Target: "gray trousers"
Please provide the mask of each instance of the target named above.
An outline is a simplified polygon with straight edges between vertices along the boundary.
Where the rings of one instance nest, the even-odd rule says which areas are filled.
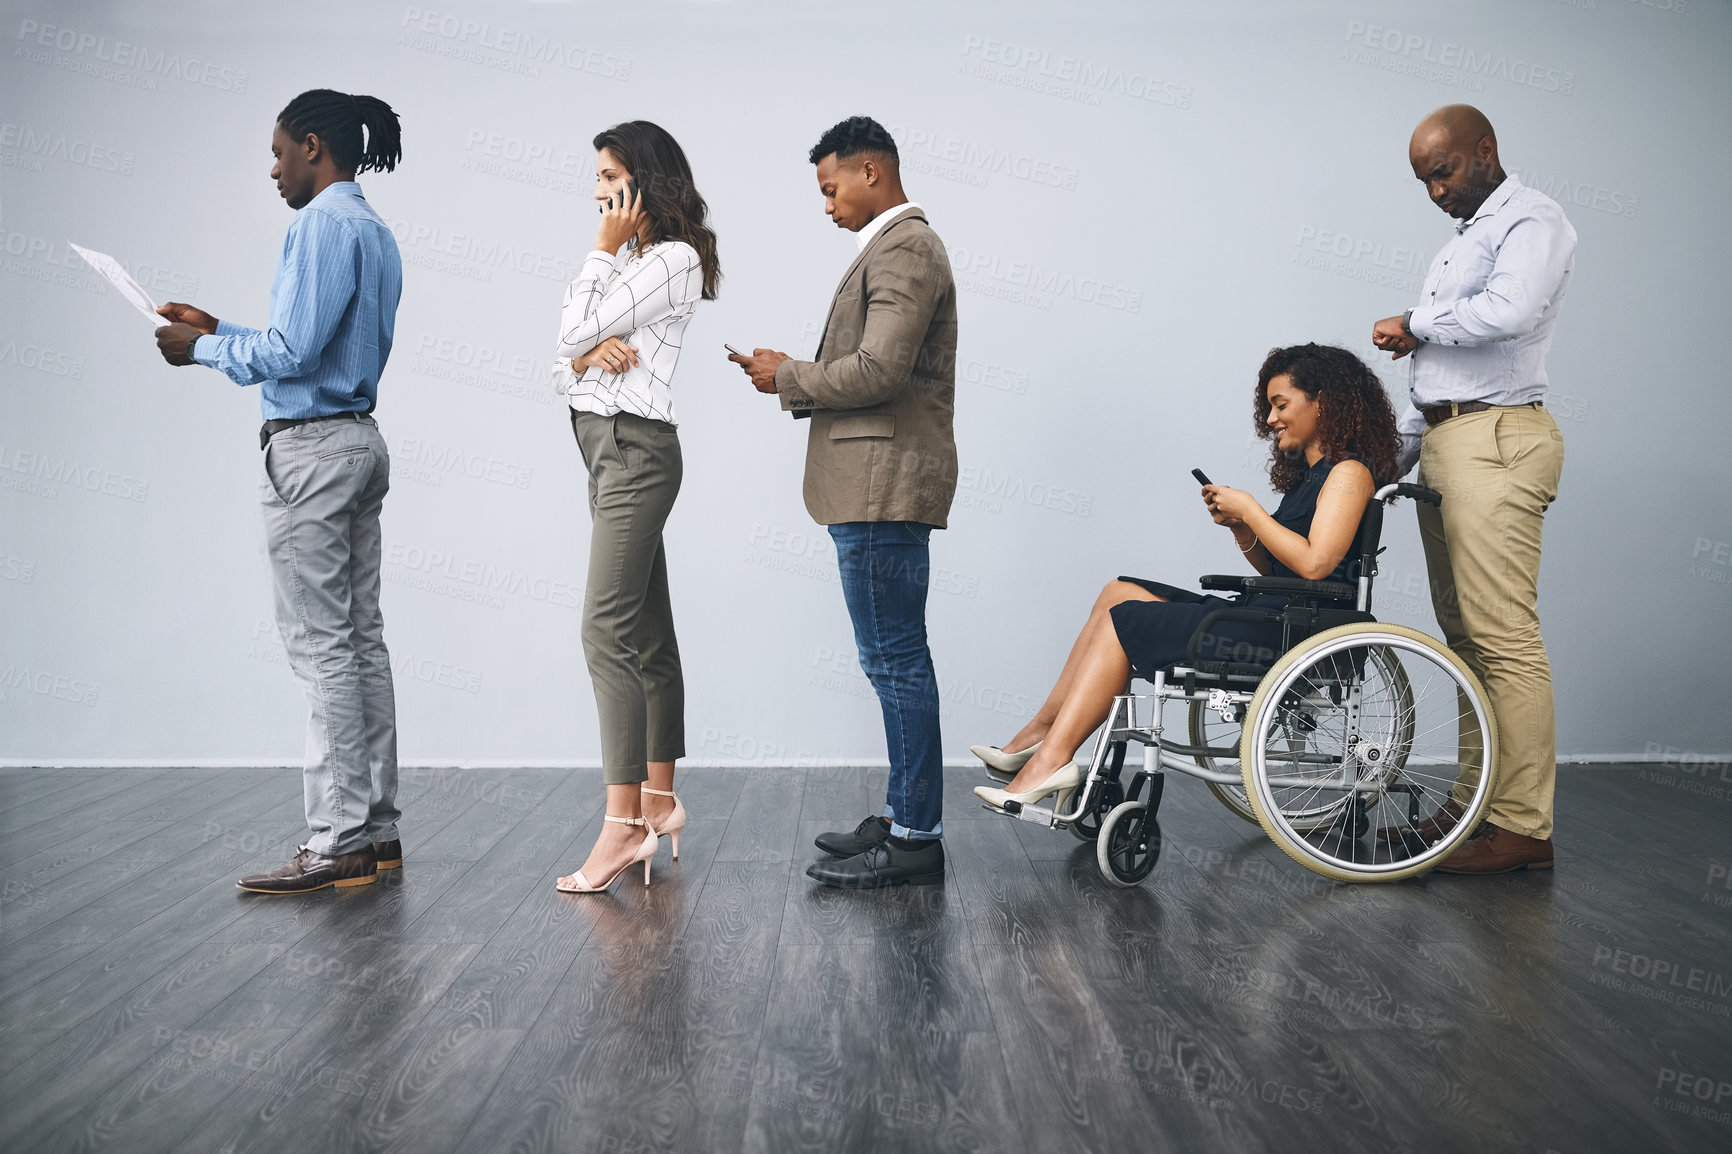
[[[647,780],[647,761],[672,761],[685,755],[683,674],[674,629],[662,532],[681,485],[683,463],[676,429],[668,423],[627,413],[606,416],[574,410],[570,419],[587,471],[592,531],[582,630],[583,647],[597,705],[605,783],[630,784]]]
[[[379,516],[389,484],[389,457],[373,418],[317,420],[276,433],[265,448],[261,500],[278,624],[291,667],[309,703],[304,774],[304,798],[312,851],[328,855],[357,852],[371,843],[398,839],[397,761],[393,682],[379,605],[382,542]]]

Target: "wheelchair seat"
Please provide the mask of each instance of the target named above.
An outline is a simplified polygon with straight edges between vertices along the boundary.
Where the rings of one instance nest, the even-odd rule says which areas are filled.
[[[1366,504],[1350,554],[1347,573],[1352,583],[1264,575],[1208,574],[1199,579],[1201,589],[1236,594],[1236,605],[1210,611],[1197,626],[1188,642],[1186,658],[1166,668],[1166,681],[1183,685],[1188,693],[1212,689],[1253,690],[1275,663],[1201,659],[1200,650],[1213,625],[1224,620],[1282,625],[1281,655],[1305,639],[1337,626],[1376,621],[1371,611],[1372,583],[1376,575],[1385,502],[1401,497],[1435,502],[1439,495],[1418,485],[1400,484],[1381,491]],[[1279,612],[1246,606],[1246,600],[1260,594],[1286,595],[1289,601]]]

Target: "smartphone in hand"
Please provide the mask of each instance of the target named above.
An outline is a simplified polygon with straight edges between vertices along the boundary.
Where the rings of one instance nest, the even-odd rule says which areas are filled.
[[[1213,483],[1199,468],[1192,468],[1191,473],[1196,480],[1202,485],[1207,486]]]
[[[724,348],[731,354],[738,356],[745,356],[747,355],[736,349],[730,344],[724,342]]]
[[[622,193],[611,194],[597,212],[602,212],[614,208],[628,208],[637,198],[637,187],[634,180],[627,179]]]

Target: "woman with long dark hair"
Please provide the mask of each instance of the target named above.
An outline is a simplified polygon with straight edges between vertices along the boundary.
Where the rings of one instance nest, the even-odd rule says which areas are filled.
[[[685,329],[699,301],[714,299],[720,274],[714,234],[682,148],[664,129],[644,120],[617,124],[594,137],[600,223],[594,248],[564,296],[555,384],[569,399],[571,425],[586,467],[592,530],[581,640],[597,703],[607,797],[604,828],[582,867],[556,883],[563,892],[599,892],[639,861],[647,884],[659,834],[671,834],[675,858],[687,814],[673,790],[674,760],[684,755],[683,677],[673,622],[662,531],[680,487],[683,469],[671,385]]]
[[[1378,378],[1356,355],[1344,349],[1308,344],[1272,350],[1259,371],[1254,401],[1257,435],[1271,441],[1270,480],[1283,499],[1271,515],[1249,493],[1222,485],[1204,485],[1201,497],[1214,522],[1230,529],[1241,554],[1259,574],[1350,582],[1348,554],[1375,486],[1394,480],[1399,443],[1393,410]],[[1009,799],[1025,804],[1078,787],[1082,773],[1072,760],[1082,741],[1105,720],[1114,696],[1123,693],[1133,670],[1146,677],[1185,658],[1189,639],[1209,611],[1235,603],[1146,579],[1121,577],[1104,586],[1052,690],[1034,718],[1001,748],[972,746],[994,776],[1007,781],[1005,789],[978,787],[975,794],[998,807]],[[1280,626],[1222,621],[1203,639],[1206,658],[1273,662],[1280,643]],[[1287,598],[1261,594],[1238,604],[1279,611]]]

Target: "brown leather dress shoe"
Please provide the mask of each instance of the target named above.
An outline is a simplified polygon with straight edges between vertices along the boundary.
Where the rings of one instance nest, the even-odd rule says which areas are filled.
[[[370,884],[377,879],[376,855],[370,843],[365,849],[349,854],[330,856],[319,854],[302,845],[288,864],[267,874],[246,876],[237,881],[237,887],[250,892],[277,894],[294,894],[311,892],[332,887],[338,888]]]
[[[1386,844],[1405,843],[1410,835],[1422,838],[1427,845],[1433,844],[1455,829],[1463,814],[1463,808],[1451,797],[1442,804],[1430,817],[1410,825],[1405,823],[1380,827],[1375,834],[1378,841]]]
[[[1522,869],[1551,869],[1554,863],[1552,842],[1548,839],[1535,839],[1506,830],[1486,822],[1477,833],[1435,868],[1442,873],[1480,875],[1499,874]]]
[[[400,839],[386,842],[374,843],[373,847],[377,861],[377,868],[381,870],[399,868],[403,863],[403,853]]]

